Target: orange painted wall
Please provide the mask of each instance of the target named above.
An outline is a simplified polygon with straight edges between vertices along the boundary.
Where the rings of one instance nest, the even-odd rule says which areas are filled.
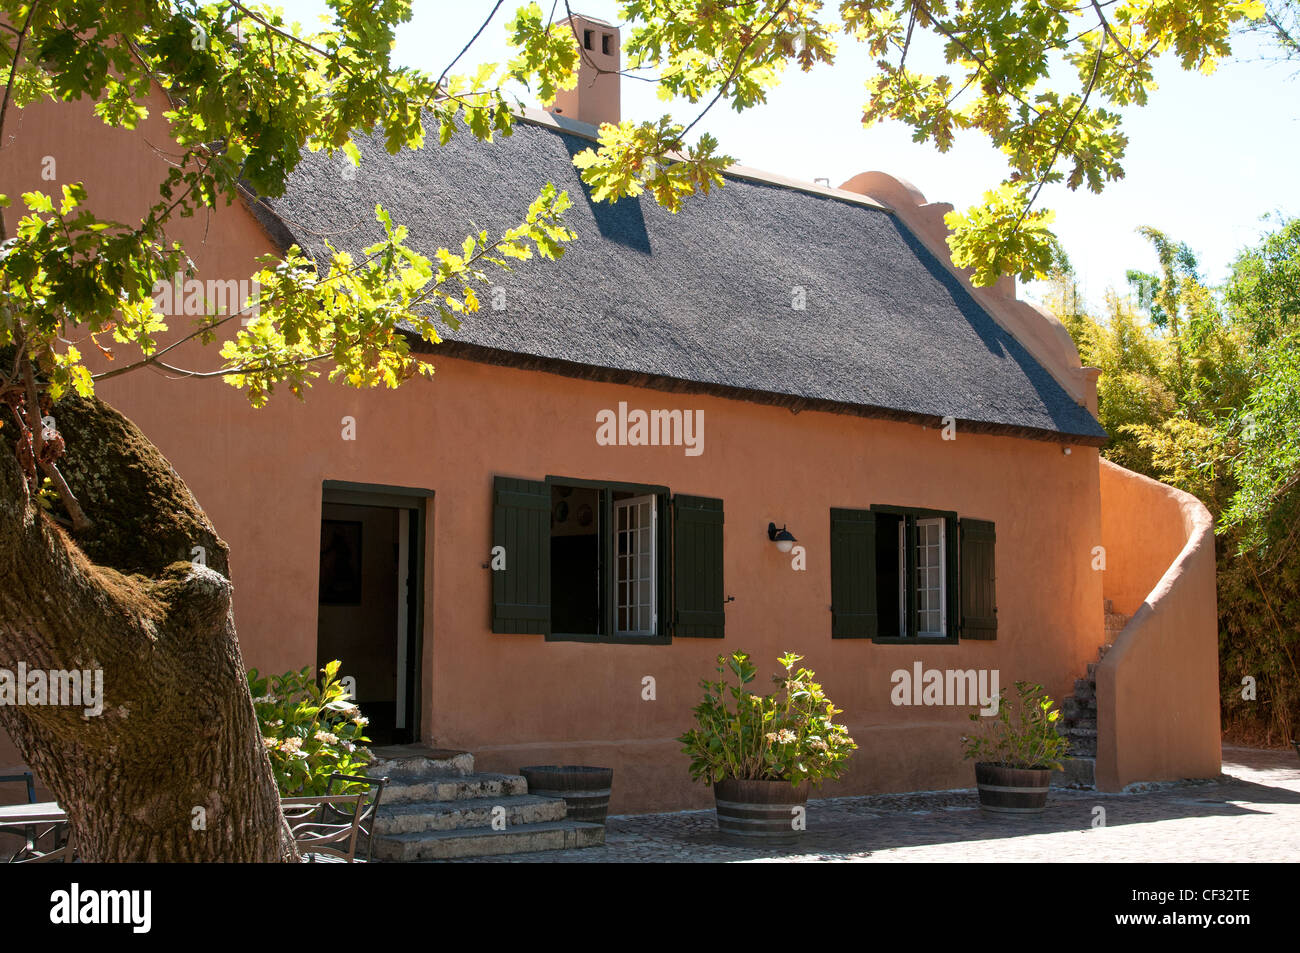
[[[847,779],[826,794],[971,786],[972,770],[961,761],[958,739],[967,724],[962,711],[891,706],[890,673],[920,660],[929,668],[999,668],[1002,684],[1029,677],[1061,698],[1095,652],[1101,638],[1102,580],[1089,561],[1102,536],[1096,450],[1002,437],[959,434],[955,442],[918,426],[623,387],[444,359],[434,382],[417,381],[395,394],[319,386],[304,406],[285,396],[259,412],[223,382],[173,382],[149,371],[104,384],[100,394],[133,418],[170,458],[231,546],[236,615],[245,661],[265,671],[294,668],[314,662],[321,483],[325,479],[426,488],[434,495],[428,525],[424,713],[425,740],[472,750],[486,771],[557,761],[613,765],[615,812],[708,804],[708,791],[690,784],[675,736],[688,727],[698,683],[719,651],[747,649],[768,665],[785,649],[806,654],[861,746]],[[496,636],[489,631],[489,573],[482,568],[490,542],[492,477],[496,474],[542,479],[547,474],[664,484],[679,492],[724,498],[728,638],[650,646],[547,643],[539,636]],[[997,522],[999,640],[919,648],[830,639],[829,509],[875,503],[947,509]],[[123,216],[157,185],[160,161],[134,137],[104,131],[73,108],[26,110],[0,172],[6,192],[39,186],[40,156],[57,155],[60,182],[84,178],[93,197]],[[594,416],[622,399],[632,407],[704,410],[704,455],[687,458],[680,448],[597,447]],[[245,278],[269,243],[249,214],[238,205],[179,227],[206,278]],[[786,524],[808,550],[808,571],[796,573],[765,537],[770,520]],[[357,441],[341,440],[343,416],[357,419]],[[656,678],[657,700],[642,701],[642,678]],[[215,361],[215,354],[190,353],[190,362]]]
[[[691,794],[674,736],[687,727],[699,680],[718,651],[744,648],[768,663],[787,648],[807,655],[863,747],[845,791],[903,790],[968,784],[957,741],[965,723],[961,712],[890,706],[890,673],[919,659],[928,667],[999,668],[1003,684],[1022,677],[1040,680],[1060,698],[1100,643],[1102,579],[1088,567],[1099,529],[1096,452],[999,437],[962,435],[950,442],[920,427],[613,386],[442,359],[437,378],[394,393],[318,389],[304,406],[288,401],[254,412],[225,384],[164,382],[147,375],[114,383],[103,394],[140,424],[176,465],[231,546],[237,618],[246,661],[265,670],[302,666],[314,659],[321,482],[326,479],[425,488],[434,492],[428,547],[425,723],[430,741],[473,750],[484,768],[505,770],[554,760],[613,763],[619,771],[616,811],[703,803],[704,790]],[[493,474],[538,478],[553,475],[665,484],[675,492],[722,497],[726,513],[724,571],[729,595],[726,640],[679,640],[667,647],[544,642],[541,636],[503,636],[489,632],[491,492]],[[829,508],[875,503],[950,509],[997,522],[999,640],[955,646],[885,646],[830,639]],[[600,447],[594,442],[596,412],[621,400],[633,407],[681,407],[704,411],[705,452],[691,459],[679,448]],[[769,520],[787,524],[808,551],[808,571],[796,573],[765,537]],[[357,441],[340,438],[344,415],[357,419]],[[642,677],[656,678],[657,700],[641,700]]]

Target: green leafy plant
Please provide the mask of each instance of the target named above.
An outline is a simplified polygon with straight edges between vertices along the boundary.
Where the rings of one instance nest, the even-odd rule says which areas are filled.
[[[1061,715],[1054,702],[1044,691],[1042,686],[1018,680],[1015,684],[1017,696],[1015,703],[1009,702],[1006,689],[1000,691],[997,714],[983,717],[978,710],[970,714],[970,719],[983,727],[980,733],[962,736],[966,759],[1012,768],[1063,770],[1062,760],[1068,750],[1068,739],[1060,734],[1057,725]]]
[[[793,786],[806,781],[815,786],[840,777],[850,753],[857,746],[845,727],[832,721],[841,711],[826,697],[812,670],[794,666],[804,658],[791,652],[777,659],[783,670],[772,677],[778,688],[770,695],[756,695],[747,688],[758,672],[747,653],[738,652],[718,657],[717,671],[722,677],[715,680],[701,679],[705,699],[694,708],[696,726],[678,738],[691,758],[691,778],[707,785],[725,779],[748,780],[789,780]]]
[[[249,670],[248,682],[264,743],[282,796],[304,796],[328,793],[329,778],[332,773],[363,774],[365,765],[374,759],[363,743],[370,741],[363,733],[367,722],[337,676],[341,662],[334,660],[320,670],[323,677],[318,684],[309,666],[277,676],[261,677],[256,669]],[[336,788],[334,793],[348,793],[348,787]]]

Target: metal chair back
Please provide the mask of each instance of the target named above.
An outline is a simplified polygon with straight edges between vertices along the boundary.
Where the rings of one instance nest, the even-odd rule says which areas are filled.
[[[358,794],[336,795],[321,795],[281,798],[281,807],[300,853],[305,857],[320,855],[335,857],[349,863],[354,862],[358,830],[365,806],[366,791]]]
[[[359,833],[364,834],[366,843],[365,856],[366,862],[370,862],[373,846],[375,817],[378,811],[384,788],[389,779],[385,777],[379,778],[335,773],[330,776],[327,789],[330,794],[334,793],[336,786],[341,790],[349,785],[360,784],[367,786],[366,796],[370,798],[364,807],[363,815],[359,821]]]

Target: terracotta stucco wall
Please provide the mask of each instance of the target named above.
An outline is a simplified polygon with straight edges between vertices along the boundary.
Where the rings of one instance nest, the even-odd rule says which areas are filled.
[[[1102,534],[1106,551],[1105,595],[1118,610],[1133,616],[1097,670],[1098,726],[1097,781],[1102,790],[1118,790],[1130,782],[1216,776],[1221,770],[1221,737],[1219,720],[1217,615],[1213,526],[1209,511],[1192,496],[1102,460],[1101,467]]]
[[[946,442],[936,429],[611,385],[443,359],[434,382],[417,381],[398,392],[357,392],[321,385],[303,406],[285,395],[260,412],[222,382],[172,381],[149,371],[104,384],[100,394],[133,418],[170,458],[231,546],[236,615],[245,662],[267,672],[315,662],[319,531],[323,479],[423,488],[431,493],[426,555],[423,725],[425,740],[475,751],[481,769],[513,770],[524,764],[561,761],[615,766],[614,811],[706,805],[709,792],[690,785],[675,736],[688,727],[698,685],[719,651],[749,650],[769,668],[785,649],[807,655],[861,746],[847,779],[827,794],[970,786],[972,771],[959,757],[965,711],[890,705],[891,672],[912,667],[998,669],[1003,686],[1028,677],[1061,698],[1101,642],[1102,581],[1089,562],[1102,537],[1096,451],[1080,448],[1065,456],[1060,444],[964,434]],[[539,636],[501,636],[489,632],[490,574],[482,568],[490,542],[492,479],[497,474],[540,479],[549,474],[656,484],[724,500],[727,638],[650,646],[547,643]],[[949,646],[888,646],[830,638],[829,509],[876,504],[946,509],[997,523],[999,639]],[[156,190],[159,159],[130,135],[109,133],[75,111],[27,110],[2,175],[6,192],[82,179],[111,214],[125,215]],[[704,454],[688,458],[680,448],[601,447],[594,442],[596,413],[624,400],[632,407],[704,410]],[[246,278],[270,242],[239,205],[178,227],[206,278]],[[807,549],[807,571],[796,573],[765,537],[771,520],[786,524]],[[40,158],[58,155],[58,183],[40,182]],[[343,416],[355,417],[357,440],[341,439]],[[641,698],[646,675],[656,678],[656,700]],[[216,360],[192,349],[180,358],[193,364]]]

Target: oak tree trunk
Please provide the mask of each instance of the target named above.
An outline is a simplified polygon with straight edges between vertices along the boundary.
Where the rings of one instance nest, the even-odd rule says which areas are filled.
[[[276,861],[297,859],[256,719],[234,626],[227,549],[180,477],[133,423],[97,399],[66,398],[53,408],[57,426],[68,448],[59,466],[93,525],[73,538],[29,493],[13,448],[13,426],[0,430],[0,670],[102,671],[103,713],[86,717],[82,705],[0,705],[0,720],[27,762],[68,811],[80,855],[89,861]]]

